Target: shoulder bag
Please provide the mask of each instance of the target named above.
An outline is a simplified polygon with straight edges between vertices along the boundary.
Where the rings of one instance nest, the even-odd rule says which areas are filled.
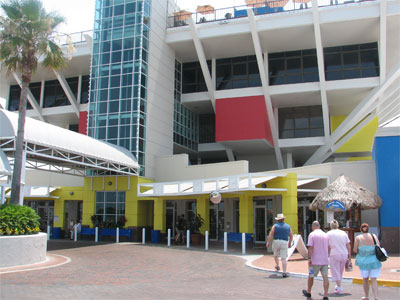
[[[375,247],[375,253],[378,260],[382,262],[386,261],[388,257],[386,250],[382,247],[379,246],[376,242],[375,238],[373,234],[371,234],[372,237],[374,241]]]

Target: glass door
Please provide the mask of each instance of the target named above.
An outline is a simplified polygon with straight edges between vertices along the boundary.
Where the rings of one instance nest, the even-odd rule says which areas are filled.
[[[224,221],[224,216],[225,212],[223,199],[219,204],[210,204],[210,231],[209,236],[210,234],[210,240],[218,240],[222,238],[223,237],[224,227],[225,222]]]
[[[168,233],[168,229],[171,229],[171,237],[172,239],[175,235],[175,231],[176,215],[176,203],[172,201],[167,201],[166,204],[166,228]]]
[[[28,206],[32,207],[36,212],[40,218],[39,221],[39,227],[42,232],[47,232],[47,230],[48,226],[49,226],[53,227],[54,209],[54,201],[28,201]]]
[[[312,222],[316,220],[318,220],[319,221],[321,225],[321,229],[325,228],[324,227],[324,212],[319,210],[315,211],[316,212],[309,210],[309,206],[312,200],[313,199],[303,198],[298,200],[298,230],[304,241],[307,245],[308,235],[311,233],[312,229]]]
[[[254,234],[256,243],[265,243],[267,239],[269,233],[273,225],[273,216],[272,199],[266,199],[263,197],[254,197]]]

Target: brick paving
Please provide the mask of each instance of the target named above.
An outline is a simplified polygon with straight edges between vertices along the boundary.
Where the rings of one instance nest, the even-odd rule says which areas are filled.
[[[184,246],[168,248],[164,246],[141,245],[132,243],[108,244],[99,244],[63,241],[58,242],[50,241],[48,249],[50,255],[61,255],[70,258],[70,262],[56,267],[31,271],[4,274],[0,275],[0,298],[5,300],[32,299],[94,299],[98,300],[109,299],[305,299],[300,292],[306,285],[306,279],[293,277],[284,279],[273,273],[255,271],[245,265],[245,260],[234,255],[227,255],[220,251],[186,250]],[[362,286],[344,282],[345,295],[338,297],[332,293],[329,298],[354,299],[362,299]],[[380,299],[400,299],[400,288],[390,287],[379,287]],[[322,282],[316,281],[312,294],[314,299],[322,299]],[[232,248],[232,253],[238,253]],[[253,253],[259,251],[254,248]]]

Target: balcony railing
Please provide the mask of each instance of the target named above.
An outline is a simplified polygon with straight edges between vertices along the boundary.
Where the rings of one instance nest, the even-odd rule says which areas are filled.
[[[92,36],[93,34],[93,30],[85,30],[87,31],[76,32],[69,34],[64,34],[54,35],[53,38],[60,46],[69,44],[69,39],[71,40],[73,44],[82,43],[82,42],[86,42],[86,40],[84,36],[87,35]]]
[[[196,24],[220,21],[227,21],[238,18],[247,17],[247,10],[248,8],[252,9],[255,15],[261,15],[285,12],[308,9],[312,8],[312,4],[311,0],[307,1],[308,0],[265,0],[255,4],[236,6],[232,7],[208,10],[204,10],[201,12],[186,12],[188,11],[175,12],[173,16],[169,16],[167,22],[167,28],[179,27],[188,25],[189,20],[191,17]],[[377,1],[375,0],[318,0],[318,7],[333,6],[362,2]]]

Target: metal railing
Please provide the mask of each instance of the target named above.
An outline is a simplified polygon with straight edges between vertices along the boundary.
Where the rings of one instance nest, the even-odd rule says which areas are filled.
[[[87,35],[92,36],[93,34],[93,30],[85,30],[87,31],[76,32],[69,34],[62,34],[54,35],[53,38],[58,44],[62,46],[70,43],[71,40],[73,44],[77,44],[79,43],[86,42],[86,40],[84,36]]]
[[[304,3],[297,3],[301,0],[266,0],[250,5],[245,5],[209,10],[204,10],[201,12],[186,12],[188,11],[175,12],[173,16],[169,16],[167,20],[167,28],[179,27],[188,25],[189,19],[192,18],[195,23],[199,24],[211,22],[221,21],[240,18],[247,17],[247,10],[248,8],[252,9],[255,15],[261,15],[300,10],[312,8],[312,1],[310,0]],[[318,0],[318,7],[332,6],[362,2],[377,1],[375,0]]]

